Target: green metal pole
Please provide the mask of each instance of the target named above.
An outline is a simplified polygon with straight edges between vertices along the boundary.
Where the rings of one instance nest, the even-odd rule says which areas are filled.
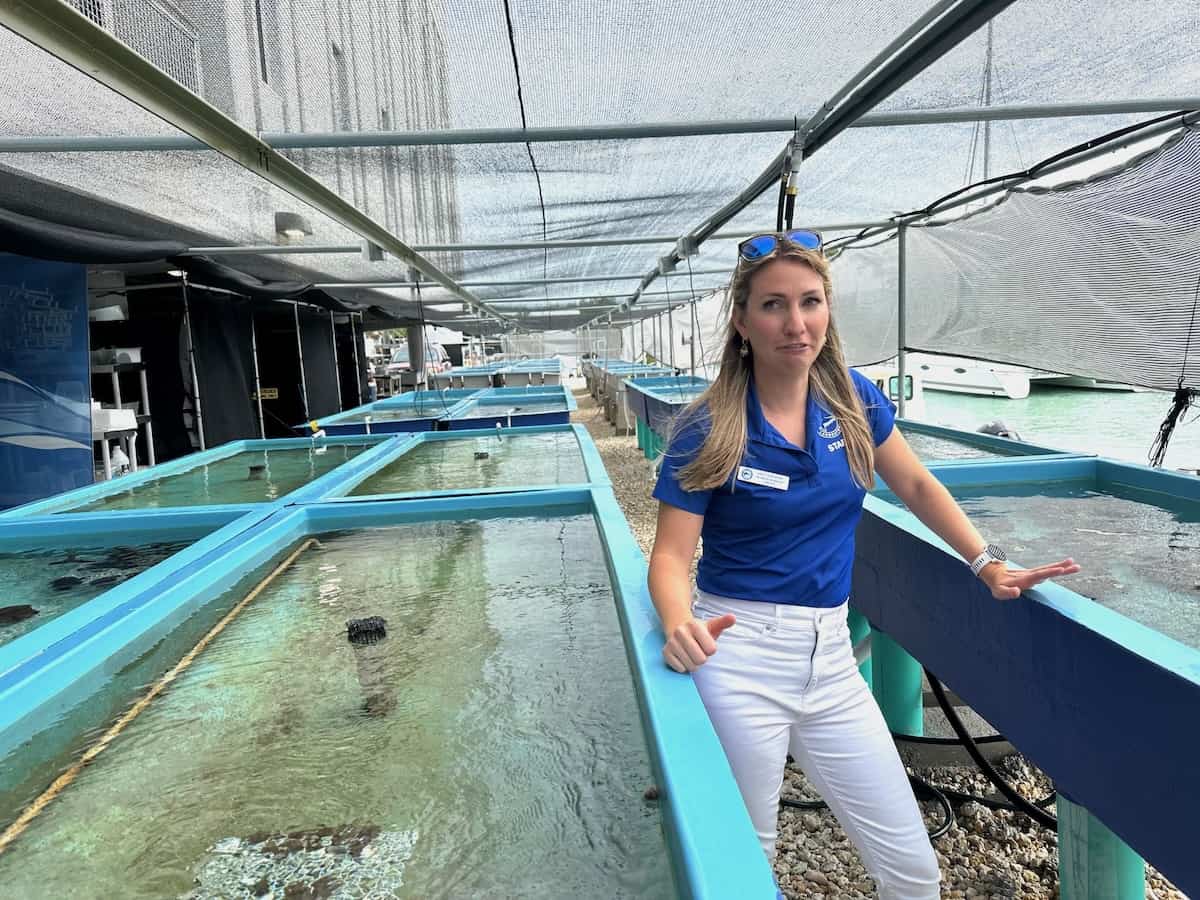
[[[1059,794],[1056,801],[1058,825],[1060,897],[1064,900],[1142,900],[1146,896],[1145,865],[1141,857],[1087,810]]]
[[[849,607],[847,619],[852,645],[856,646],[871,636],[871,629],[869,621],[861,613]],[[869,687],[873,687],[873,677],[872,656],[868,655],[859,665],[859,670]]]
[[[878,630],[874,630],[872,636],[872,690],[890,729],[896,733],[918,736],[923,736],[922,669],[920,664],[892,639]]]
[[[636,430],[637,446],[639,450],[645,453],[645,449],[643,425],[640,419],[636,420]]]

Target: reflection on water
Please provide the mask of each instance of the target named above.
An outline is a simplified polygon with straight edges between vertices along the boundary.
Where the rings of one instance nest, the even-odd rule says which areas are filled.
[[[406,896],[557,896],[661,897],[673,894],[658,812],[640,797],[651,775],[599,535],[590,515],[551,520],[509,519],[434,522],[323,535],[259,596],[0,859],[0,884],[13,896],[172,897],[193,888],[193,877],[203,875],[196,896],[233,896],[254,882],[242,864],[267,861],[268,887],[283,897],[288,881],[376,879],[375,890]],[[377,615],[387,620],[387,637],[359,647],[346,640],[346,620]],[[328,842],[358,848],[359,866]],[[215,605],[228,607],[245,593],[245,586]]]
[[[578,440],[572,431],[528,435],[509,434],[449,440],[427,441],[410,450],[369,478],[353,491],[354,495],[540,485],[585,483],[587,476]]]
[[[509,416],[525,416],[549,413],[564,413],[568,411],[566,401],[522,401],[518,398],[510,404],[506,403],[470,404],[460,415],[456,415],[456,419],[473,419],[477,418],[503,420]]]
[[[325,442],[322,450],[306,447],[286,449],[245,451],[214,462],[151,481],[71,510],[84,511],[266,502],[274,500],[314,480],[370,448],[370,444],[342,444]]]
[[[334,425],[364,424],[368,415],[373,423],[378,423],[394,421],[403,421],[441,417],[454,404],[450,403],[444,404],[425,403],[419,405],[400,407],[377,408],[368,413],[362,413],[351,416],[340,417],[329,424]]]
[[[902,430],[904,438],[919,458],[925,462],[958,459],[993,459],[1010,455],[998,451],[955,440],[908,430]]]

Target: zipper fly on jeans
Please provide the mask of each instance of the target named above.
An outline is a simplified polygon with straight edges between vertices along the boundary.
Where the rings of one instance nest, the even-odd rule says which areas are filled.
[[[813,642],[810,654],[809,667],[809,675],[808,680],[803,690],[806,692],[815,685],[816,679],[815,662],[820,644],[820,616],[813,619]]]

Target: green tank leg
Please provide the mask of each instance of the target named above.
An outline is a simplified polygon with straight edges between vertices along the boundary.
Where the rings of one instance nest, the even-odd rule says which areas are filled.
[[[1146,896],[1144,860],[1085,808],[1060,795],[1056,798],[1057,809],[1059,849],[1059,885],[1061,900],[1142,900]]]
[[[910,655],[897,643],[879,630],[873,630],[872,635],[872,689],[890,729],[896,733],[918,736],[923,736],[922,668],[919,662]]]

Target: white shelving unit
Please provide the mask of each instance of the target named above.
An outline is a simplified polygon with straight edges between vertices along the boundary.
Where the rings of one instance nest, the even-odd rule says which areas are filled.
[[[136,373],[138,377],[138,387],[140,391],[140,400],[138,408],[135,412],[138,429],[143,431],[149,466],[156,464],[153,437],[153,428],[150,411],[145,362],[128,362],[126,363],[96,364],[91,366],[92,377],[108,375],[111,380],[115,408],[123,408],[121,376]],[[130,453],[131,461],[136,457]],[[107,459],[107,451],[103,454]]]

